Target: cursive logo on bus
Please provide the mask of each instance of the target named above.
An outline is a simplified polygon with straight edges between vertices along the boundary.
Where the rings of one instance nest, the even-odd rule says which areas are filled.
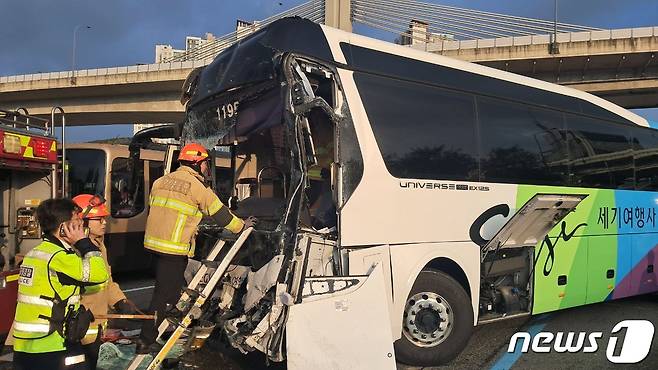
[[[554,243],[546,234],[540,247],[534,262],[535,268],[538,261],[545,246],[547,247],[547,255],[544,261],[543,272],[544,276],[549,276],[553,268],[555,259],[555,249],[560,241],[568,242],[574,235],[578,229],[587,225],[586,223],[582,223],[577,225],[574,229],[567,233],[567,225],[566,221],[562,221],[561,226],[561,230]]]
[[[569,232],[566,231],[568,227],[566,221],[562,221],[561,226],[561,230],[554,242],[548,235],[545,236],[539,248],[534,261],[535,267],[539,261],[543,250],[547,248],[547,254],[544,261],[543,272],[544,276],[549,276],[553,268],[555,260],[555,249],[560,245],[559,242],[568,242],[581,227],[587,226],[587,222],[579,224]],[[483,247],[490,241],[482,237],[481,230],[483,225],[492,218],[498,215],[505,217],[509,216],[510,208],[507,204],[498,204],[486,210],[474,221],[469,230],[469,235],[472,241],[481,247]]]

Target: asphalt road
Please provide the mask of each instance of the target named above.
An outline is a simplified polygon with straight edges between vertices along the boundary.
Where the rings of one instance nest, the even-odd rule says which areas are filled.
[[[154,284],[154,278],[148,274],[134,274],[130,275],[123,275],[115,276],[114,279],[120,286],[126,295],[126,297],[136,304],[141,309],[147,309],[153,292]]]
[[[551,313],[538,316],[502,321],[477,327],[467,347],[458,358],[446,366],[428,368],[424,369],[538,369],[603,369],[614,368],[653,369],[658,368],[658,345],[653,345],[646,359],[638,364],[628,365],[613,364],[606,358],[606,349],[614,326],[622,320],[648,320],[658,327],[658,295],[647,295],[622,300],[590,305]],[[516,332],[525,331],[535,334],[540,331],[554,333],[561,332],[587,333],[602,332],[603,336],[598,342],[598,351],[594,353],[557,353],[553,349],[548,353],[521,353],[519,345],[515,353],[506,353],[510,339]],[[259,369],[272,369],[267,367],[263,356],[259,354],[244,356],[235,352],[222,352],[208,348],[204,348],[189,356],[196,369],[230,369],[234,370]],[[152,291],[153,280],[147,276],[143,276],[117,280],[130,299],[142,307],[147,307]],[[416,370],[421,368],[407,366],[400,364],[397,369],[406,370]],[[619,343],[624,342],[621,335]],[[273,368],[284,368],[282,365]]]

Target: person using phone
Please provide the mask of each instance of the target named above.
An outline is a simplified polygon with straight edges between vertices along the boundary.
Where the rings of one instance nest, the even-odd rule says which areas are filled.
[[[14,346],[13,369],[18,370],[47,369],[90,369],[80,341],[84,336],[93,317],[80,303],[80,296],[82,288],[104,283],[108,278],[108,271],[99,249],[85,234],[82,221],[78,215],[78,207],[71,199],[50,199],[41,203],[37,209],[37,218],[44,236],[42,242],[26,254],[20,269],[17,305],[13,326]]]

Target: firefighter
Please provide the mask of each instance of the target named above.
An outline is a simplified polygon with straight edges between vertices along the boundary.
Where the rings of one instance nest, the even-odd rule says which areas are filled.
[[[87,287],[82,297],[82,304],[95,315],[106,315],[110,306],[117,312],[129,314],[136,312],[136,306],[127,299],[117,283],[113,281],[107,255],[107,250],[104,244],[104,237],[106,229],[106,218],[109,213],[104,201],[100,197],[87,194],[80,194],[72,199],[82,211],[83,225],[91,241],[100,251],[105,262],[109,277],[106,283]],[[82,341],[84,351],[91,369],[96,369],[102,333],[108,323],[106,319],[95,319],[91,324],[86,336]]]
[[[89,367],[80,343],[94,317],[80,303],[80,294],[82,287],[104,283],[108,277],[108,272],[100,251],[85,234],[77,212],[76,204],[69,199],[49,199],[40,204],[37,210],[37,218],[44,236],[42,242],[25,256],[20,269],[17,305],[13,326],[14,346],[14,370],[51,369],[88,369]]]
[[[150,208],[145,232],[144,247],[154,253],[156,266],[156,282],[149,311],[163,313],[167,305],[175,305],[185,284],[184,274],[188,257],[194,256],[194,241],[198,226],[203,216],[209,216],[220,226],[234,233],[239,233],[245,228],[254,226],[257,220],[253,217],[243,220],[233,215],[206,184],[204,176],[209,176],[209,153],[201,144],[189,143],[181,149],[178,159],[180,166],[177,170],[156,180],[152,187],[149,204]],[[156,350],[154,343],[157,336],[157,329],[164,316],[159,314],[157,322],[147,321],[143,323],[140,337],[136,343],[136,353],[147,353]]]

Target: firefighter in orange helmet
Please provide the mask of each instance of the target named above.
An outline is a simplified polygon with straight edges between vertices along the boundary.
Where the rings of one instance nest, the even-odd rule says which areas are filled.
[[[237,234],[245,228],[254,226],[256,219],[252,217],[243,220],[232,214],[228,208],[206,184],[204,176],[209,176],[209,154],[205,147],[197,143],[189,143],[181,149],[178,159],[180,166],[177,170],[158,179],[153,183],[149,203],[149,211],[144,240],[144,247],[154,252],[156,267],[156,281],[149,312],[164,312],[166,304],[175,305],[185,284],[184,274],[188,258],[194,255],[194,241],[198,226],[203,216],[211,217],[219,226]],[[160,314],[156,323],[144,321],[136,349],[136,353],[146,353],[155,349],[153,345],[157,336],[157,328],[163,318]]]
[[[98,285],[86,287],[81,302],[86,308],[91,310],[94,315],[106,315],[110,306],[121,313],[132,313],[136,310],[134,304],[128,300],[118,284],[112,280],[111,269],[108,262],[107,250],[104,244],[104,237],[106,229],[106,217],[110,215],[102,197],[88,194],[80,194],[72,199],[80,209],[79,215],[83,220],[85,230],[93,244],[98,247],[105,262],[109,277],[105,283]],[[86,336],[81,341],[91,369],[96,369],[102,330],[106,325],[106,320],[97,319],[91,323]]]

